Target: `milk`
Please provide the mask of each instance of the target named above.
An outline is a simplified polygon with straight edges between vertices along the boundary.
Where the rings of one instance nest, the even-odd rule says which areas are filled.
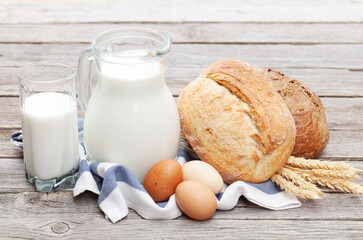
[[[164,159],[176,157],[179,148],[180,128],[178,114],[174,99],[164,81],[164,73],[159,62],[143,62],[134,57],[123,61],[133,64],[105,64],[101,67],[103,72],[98,72],[98,82],[88,103],[85,117],[84,134],[85,144],[88,156],[91,161],[102,161],[118,163],[126,166],[142,182],[148,170],[155,164]]]
[[[26,98],[21,112],[22,116],[23,136],[23,150],[25,163],[27,172],[32,175],[44,180],[60,177],[77,168],[79,164],[79,155],[77,119],[77,111],[76,104],[70,96],[65,94],[52,92],[38,93]]]

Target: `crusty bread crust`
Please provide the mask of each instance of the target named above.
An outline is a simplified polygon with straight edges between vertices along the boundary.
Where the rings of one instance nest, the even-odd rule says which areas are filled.
[[[254,183],[258,183],[266,181],[284,165],[289,157],[293,148],[295,139],[295,126],[293,118],[283,100],[275,90],[269,85],[267,77],[257,69],[245,63],[231,59],[216,61],[204,71],[197,79],[193,81],[181,92],[178,102],[178,107],[182,129],[191,146],[201,159],[214,166],[223,178],[224,182],[230,184],[236,181],[241,180]]]
[[[290,111],[295,121],[296,129],[296,139],[294,148],[292,152],[292,155],[297,157],[314,158],[323,151],[327,144],[329,139],[329,134],[328,125],[326,121],[323,104],[317,94],[304,84],[296,79],[270,69],[260,69],[269,77],[269,82],[284,100]]]

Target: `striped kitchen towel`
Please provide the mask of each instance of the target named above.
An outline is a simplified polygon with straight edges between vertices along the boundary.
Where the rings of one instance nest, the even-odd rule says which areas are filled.
[[[129,208],[133,209],[142,217],[146,219],[171,219],[179,217],[182,213],[178,207],[175,200],[175,195],[171,196],[167,202],[155,203],[134,175],[125,167],[119,164],[100,162],[89,162],[85,153],[81,155],[81,159],[77,182],[73,190],[74,196],[78,196],[84,192],[89,191],[99,195],[98,202],[101,209],[110,220],[114,223],[128,215]],[[225,184],[222,192],[216,195],[218,210],[229,210],[235,207],[240,197],[243,196],[249,201],[267,209],[276,210],[281,210],[300,207],[301,205],[297,198],[281,190],[277,185],[270,181],[259,184],[253,184],[240,181],[238,181],[230,185]],[[188,161],[196,159],[192,155],[183,148],[180,148],[177,161],[182,165]],[[14,133],[12,137],[12,142],[17,142],[21,141],[21,135],[19,139],[19,133]],[[82,135],[83,123],[82,118],[79,122],[80,135]]]

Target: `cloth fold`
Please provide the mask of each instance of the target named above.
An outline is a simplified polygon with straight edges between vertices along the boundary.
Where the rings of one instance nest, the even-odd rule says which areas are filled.
[[[129,208],[133,209],[142,217],[146,219],[173,219],[178,217],[183,214],[178,207],[175,200],[175,195],[171,196],[167,202],[155,203],[138,180],[129,169],[119,164],[100,162],[89,162],[85,151],[81,156],[81,161],[76,184],[73,190],[75,198],[87,190],[99,195],[98,202],[101,209],[112,222],[114,223],[127,216]],[[273,210],[281,210],[300,207],[301,205],[297,198],[280,189],[276,184],[269,180],[260,184],[253,184],[241,181],[238,181],[230,185],[225,184],[221,192],[216,197],[218,210],[230,210],[236,206],[240,197],[243,196],[249,201],[262,207]],[[181,165],[196,158],[183,148],[180,148],[177,160]],[[15,132],[11,138],[12,142],[17,146],[21,146],[21,132]],[[79,119],[79,129],[81,136],[83,131],[83,119]]]

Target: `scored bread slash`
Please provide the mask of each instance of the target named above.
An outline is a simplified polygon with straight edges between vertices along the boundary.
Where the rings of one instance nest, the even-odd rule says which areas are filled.
[[[288,108],[281,97],[268,82],[268,78],[257,69],[248,64],[232,59],[228,59],[215,62],[202,73],[197,79],[193,81],[181,92],[178,102],[178,107],[182,129],[188,141],[194,150],[202,160],[212,165],[221,175],[224,181],[229,184],[239,180],[255,183],[265,182],[275,173],[282,168],[290,156],[295,140],[295,127],[294,120]]]

